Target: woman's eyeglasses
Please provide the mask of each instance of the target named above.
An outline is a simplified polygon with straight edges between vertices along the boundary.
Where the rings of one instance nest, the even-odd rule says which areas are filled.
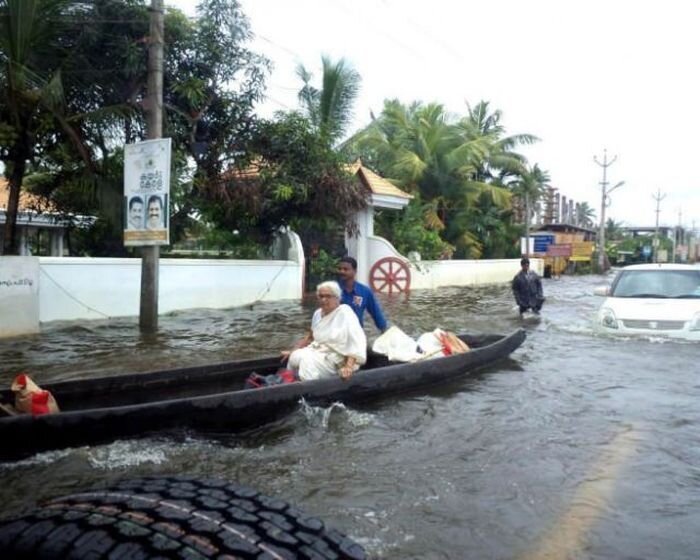
[[[318,297],[320,299],[327,299],[336,297],[338,297],[331,294],[318,294],[317,298]]]

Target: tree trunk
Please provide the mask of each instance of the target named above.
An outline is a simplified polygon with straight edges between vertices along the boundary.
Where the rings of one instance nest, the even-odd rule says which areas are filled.
[[[4,231],[3,254],[8,255],[18,255],[17,219],[20,195],[23,180],[26,168],[27,155],[24,149],[19,149],[12,163],[12,171],[9,178],[9,189],[8,206],[6,216],[6,221]]]

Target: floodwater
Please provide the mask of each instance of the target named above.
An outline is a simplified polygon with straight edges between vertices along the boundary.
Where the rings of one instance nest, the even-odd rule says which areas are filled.
[[[697,559],[700,545],[700,354],[697,344],[651,339],[617,339],[594,334],[590,319],[602,300],[591,295],[601,277],[564,277],[543,282],[547,300],[540,323],[525,324],[529,338],[510,358],[464,380],[420,394],[385,400],[360,409],[336,405],[322,409],[303,406],[289,417],[245,434],[179,434],[41,454],[21,462],[0,464],[0,502],[4,515],[24,511],[43,499],[133,476],[179,473],[232,479],[294,503],[360,542],[372,557],[392,559]],[[163,317],[158,335],[142,337],[134,320],[52,325],[38,336],[0,342],[0,383],[8,383],[14,373],[25,369],[41,382],[85,376],[91,370],[113,373],[241,358],[276,352],[299,336],[310,319],[313,301],[257,305],[251,309],[182,312]],[[507,286],[415,292],[409,299],[383,299],[391,320],[413,336],[438,326],[456,331],[509,332],[520,325]]]

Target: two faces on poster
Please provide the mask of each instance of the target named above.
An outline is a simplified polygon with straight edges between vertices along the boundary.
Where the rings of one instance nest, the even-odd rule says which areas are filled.
[[[153,194],[146,197],[139,195],[132,196],[128,202],[128,210],[127,229],[134,230],[155,230],[165,228],[164,222],[163,199],[161,195]]]

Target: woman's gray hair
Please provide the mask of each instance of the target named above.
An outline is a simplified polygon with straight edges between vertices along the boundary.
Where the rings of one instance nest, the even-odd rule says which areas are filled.
[[[340,298],[341,294],[341,290],[339,284],[334,281],[325,281],[317,285],[316,292],[317,296],[322,289],[326,289],[332,293],[334,297]]]

